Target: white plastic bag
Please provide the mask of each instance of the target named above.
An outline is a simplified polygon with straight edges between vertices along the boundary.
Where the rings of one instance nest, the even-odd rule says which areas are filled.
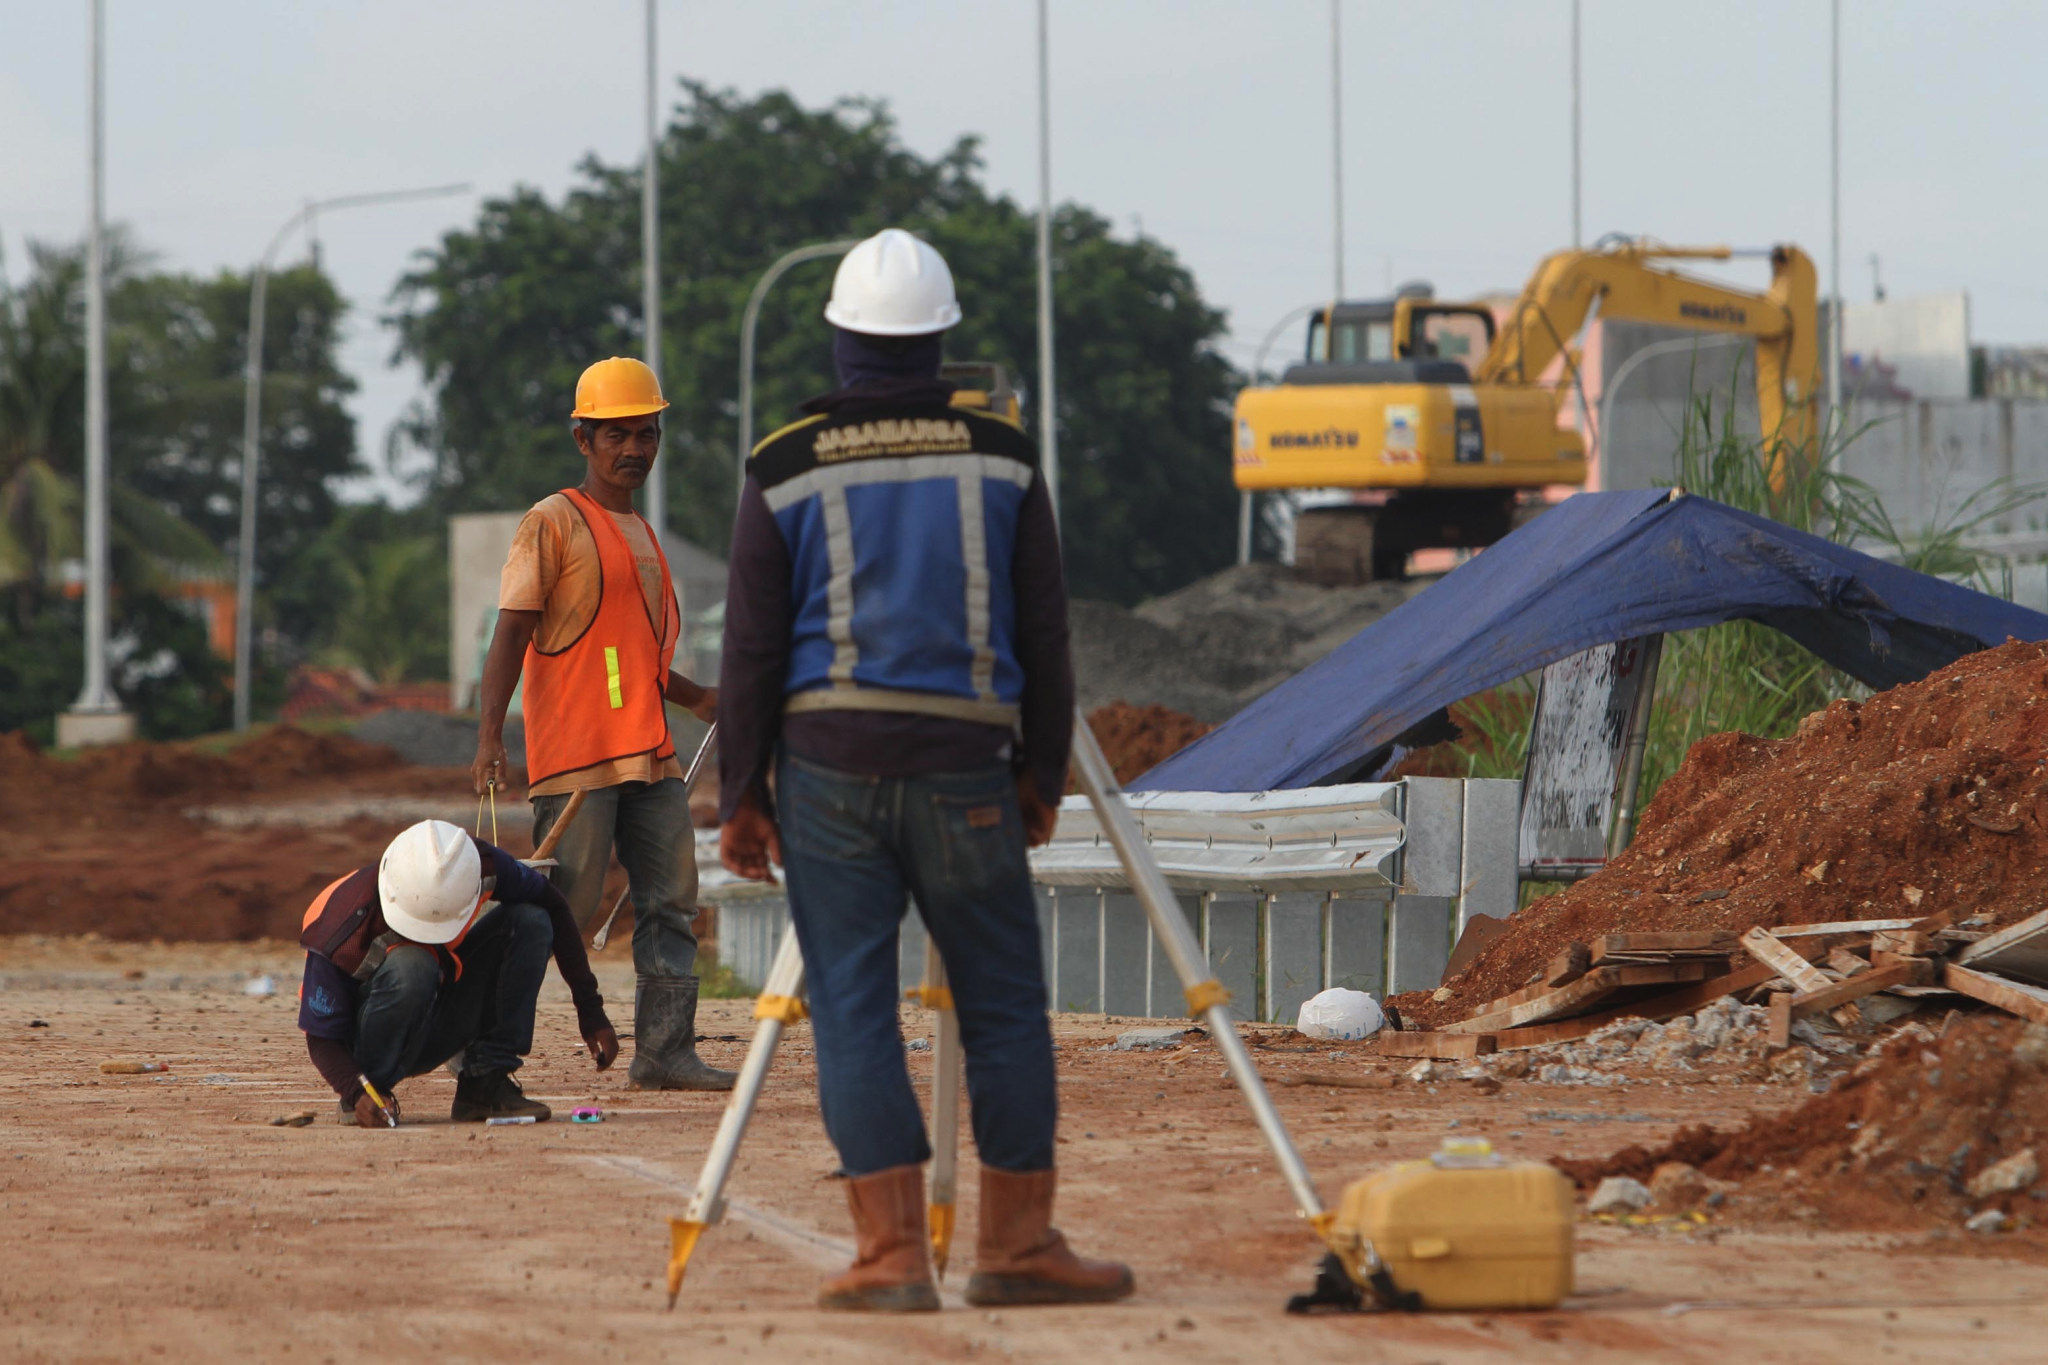
[[[1370,993],[1340,987],[1325,990],[1303,1003],[1299,1010],[1297,1029],[1311,1039],[1337,1041],[1355,1041],[1371,1036],[1382,1028],[1386,1019],[1381,1007]]]

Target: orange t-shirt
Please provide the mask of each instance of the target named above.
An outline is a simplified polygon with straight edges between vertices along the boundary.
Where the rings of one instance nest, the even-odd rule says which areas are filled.
[[[602,581],[597,548],[589,530],[567,497],[555,492],[533,506],[519,524],[501,576],[500,609],[542,612],[532,643],[544,653],[562,649],[587,630],[597,614]],[[554,776],[529,788],[530,797],[605,787],[631,781],[651,782],[684,775],[678,759],[637,755]],[[644,522],[633,513],[608,513],[619,527],[634,558],[648,611],[655,621],[662,619],[665,584],[660,560]]]

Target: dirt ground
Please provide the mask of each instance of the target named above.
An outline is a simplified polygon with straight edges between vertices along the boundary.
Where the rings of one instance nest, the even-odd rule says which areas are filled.
[[[339,1127],[293,1023],[298,954],[278,942],[157,945],[19,936],[0,943],[0,1356],[18,1361],[253,1358],[497,1360],[528,1356],[844,1359],[1530,1361],[2035,1360],[2048,1327],[2048,1273],[2038,1241],[1938,1230],[1882,1236],[1747,1222],[1737,1206],[1705,1225],[1581,1223],[1577,1295],[1557,1313],[1289,1318],[1280,1306],[1308,1284],[1316,1252],[1209,1044],[1150,1054],[1103,1050],[1130,1021],[1061,1017],[1063,1223],[1081,1249],[1132,1261],[1140,1293],[1125,1305],[1088,1309],[970,1310],[956,1298],[972,1260],[973,1200],[965,1199],[947,1312],[908,1320],[825,1315],[811,1306],[817,1280],[847,1256],[848,1222],[814,1104],[807,1028],[791,1033],[730,1187],[732,1212],[700,1245],[678,1310],[662,1311],[668,1217],[680,1213],[723,1100],[626,1092],[622,1066],[599,1077],[576,1045],[565,991],[551,978],[526,1086],[559,1109],[596,1102],[606,1123],[487,1129],[445,1122],[453,1081],[440,1073],[400,1087],[407,1123],[394,1134]],[[1512,1156],[1599,1156],[1631,1142],[1662,1143],[1684,1123],[1728,1124],[1805,1097],[1787,1086],[1632,1084],[1594,1089],[1509,1081],[1492,1094],[1455,1082],[1364,1091],[1284,1083],[1307,1071],[1393,1075],[1355,1050],[1275,1038],[1254,1051],[1325,1194],[1388,1160],[1427,1154],[1446,1133],[1483,1133]],[[711,1060],[736,1065],[751,1025],[746,1002],[710,1002],[701,1022]],[[629,1012],[630,965],[613,952],[598,959],[605,992],[622,1024]],[[167,1061],[164,1074],[101,1075],[110,1057]],[[321,1118],[307,1128],[271,1127],[270,1119],[309,1108]],[[906,1037],[927,1034],[930,1016],[906,1010]],[[249,996],[244,983],[266,973],[277,993]],[[929,1053],[911,1053],[913,1074],[929,1079]]]

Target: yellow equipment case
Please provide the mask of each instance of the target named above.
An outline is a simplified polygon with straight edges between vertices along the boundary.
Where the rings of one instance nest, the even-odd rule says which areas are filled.
[[[1397,1289],[1418,1295],[1423,1308],[1434,1310],[1552,1309],[1573,1291],[1574,1190],[1563,1174],[1545,1162],[1506,1162],[1483,1141],[1447,1142],[1433,1159],[1399,1164],[1356,1181],[1344,1191],[1331,1231],[1330,1243],[1359,1283],[1366,1280],[1361,1263],[1374,1251]]]

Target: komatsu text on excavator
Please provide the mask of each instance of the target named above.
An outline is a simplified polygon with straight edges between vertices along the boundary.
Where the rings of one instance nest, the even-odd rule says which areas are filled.
[[[1331,584],[1401,576],[1410,552],[1429,547],[1478,548],[1502,538],[1514,523],[1518,502],[1549,486],[1585,483],[1586,445],[1578,430],[1559,422],[1579,380],[1575,337],[1592,316],[1755,337],[1759,415],[1774,462],[1806,457],[1814,438],[1819,361],[1815,269],[1806,253],[1788,244],[1769,249],[1773,281],[1765,294],[1747,293],[1663,266],[1672,260],[1726,260],[1738,254],[1726,247],[1673,247],[1641,239],[1615,239],[1589,250],[1562,251],[1545,258],[1504,318],[1484,304],[1439,302],[1424,288],[1409,288],[1390,301],[1338,303],[1318,310],[1310,319],[1305,360],[1286,369],[1278,385],[1247,388],[1236,399],[1235,485],[1245,491],[1291,490],[1303,495],[1296,521],[1296,566],[1303,576]]]

